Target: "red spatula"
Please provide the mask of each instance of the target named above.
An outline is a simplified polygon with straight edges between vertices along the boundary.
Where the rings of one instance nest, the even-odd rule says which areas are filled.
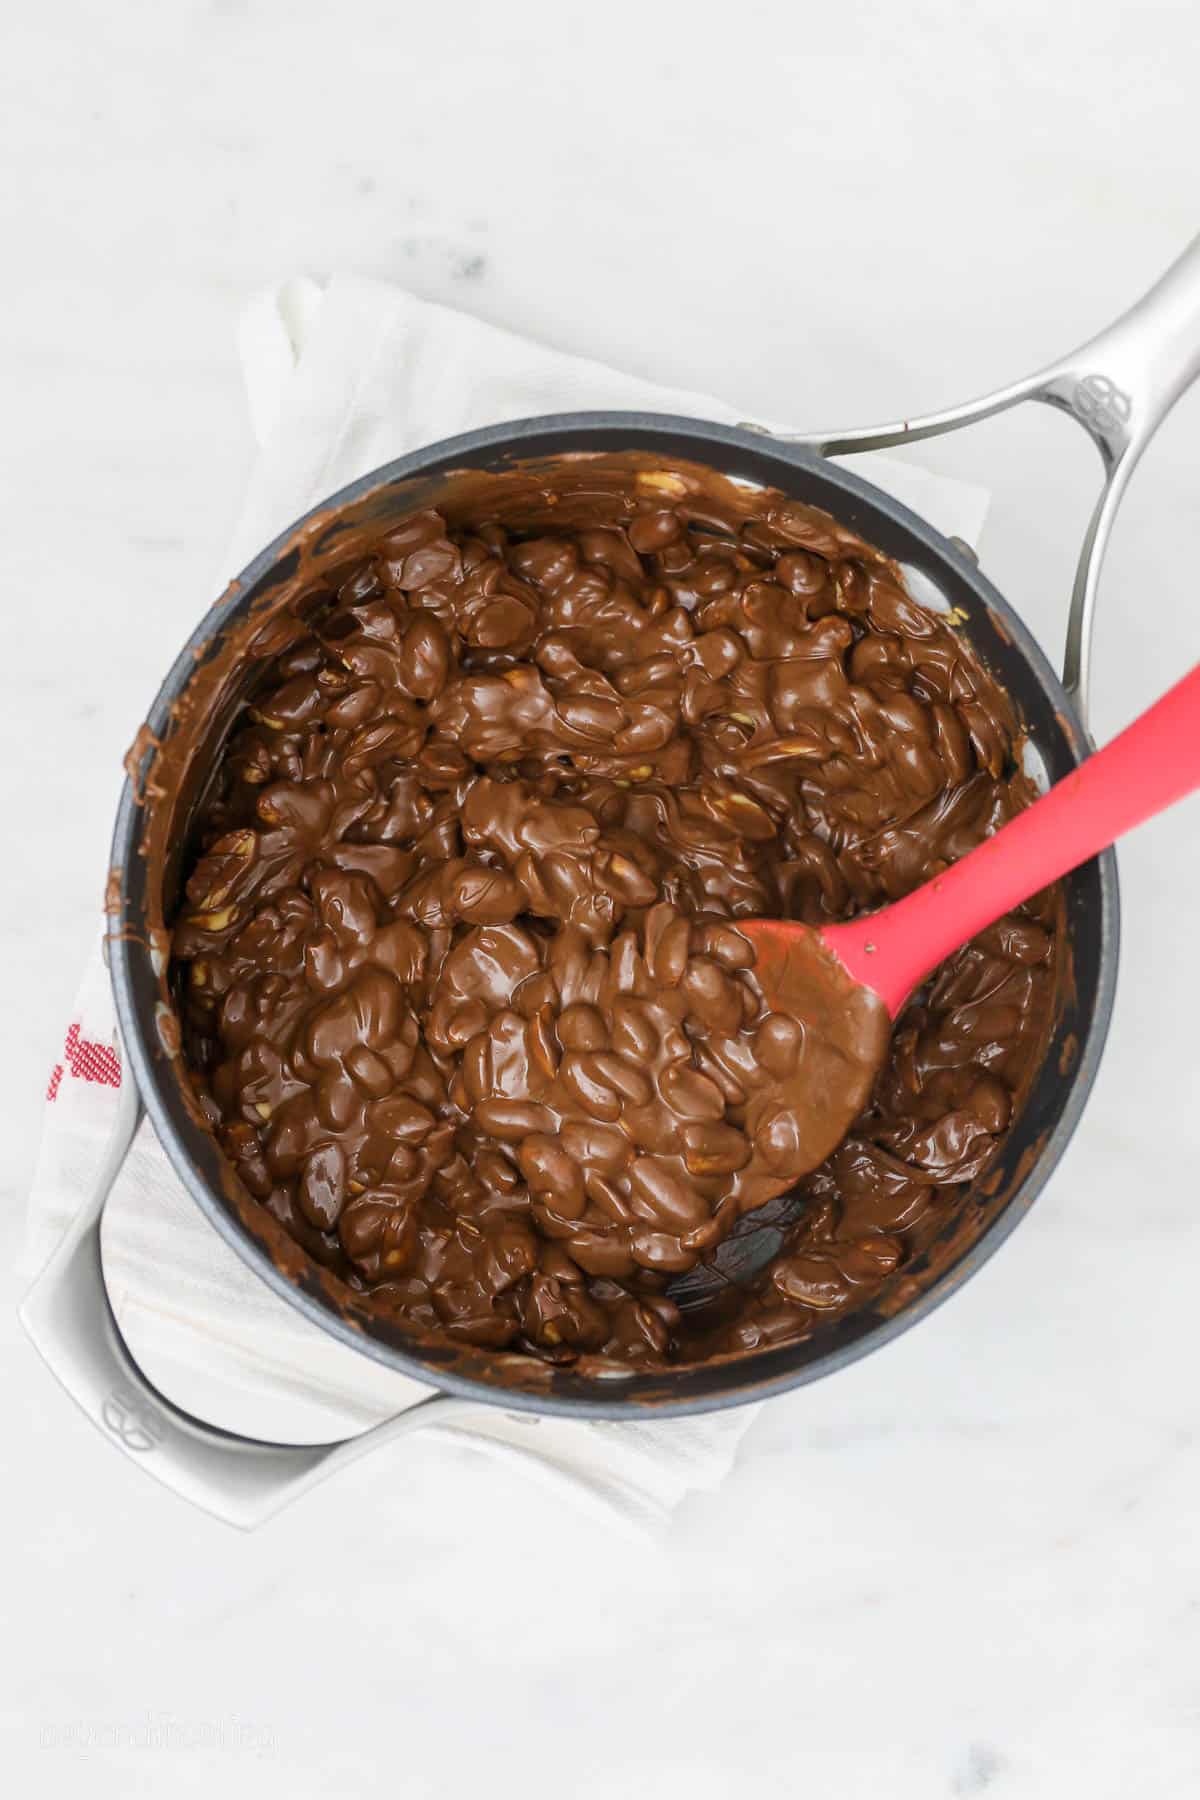
[[[874,991],[894,1020],[923,978],[956,948],[992,922],[1131,830],[1200,786],[1200,664],[1116,738],[968,855],[902,900],[851,923],[814,930],[794,922],[739,919],[737,928],[752,942],[756,955],[755,973],[770,1007],[802,1019],[811,1007],[814,980],[827,1005],[830,975],[849,1004],[858,988]],[[819,1158],[831,1152],[858,1113],[862,1095],[850,1093],[842,1129]],[[819,1110],[829,1122],[827,1137],[837,1125],[827,1092],[821,1093]]]

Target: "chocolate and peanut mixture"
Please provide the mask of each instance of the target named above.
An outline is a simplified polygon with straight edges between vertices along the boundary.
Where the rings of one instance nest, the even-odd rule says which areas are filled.
[[[306,599],[303,624],[250,696],[204,810],[173,945],[186,1057],[203,1107],[246,1188],[320,1262],[412,1330],[563,1362],[585,1357],[653,1367],[800,1337],[867,1300],[944,1223],[992,1152],[1040,1052],[1054,976],[1053,902],[1048,896],[988,929],[945,964],[899,1019],[886,1055],[887,1015],[866,996],[804,1021],[765,1008],[739,916],[842,920],[901,896],[968,850],[1034,796],[1018,762],[1012,710],[949,621],[912,601],[894,564],[821,512],[685,465],[665,469],[611,457],[562,459],[553,476],[475,477],[448,503],[391,528]],[[851,1134],[816,1172],[794,1075],[800,1063],[862,1106]],[[745,1285],[720,1280],[723,1241],[754,1226],[755,1208],[795,1180],[770,1263]]]

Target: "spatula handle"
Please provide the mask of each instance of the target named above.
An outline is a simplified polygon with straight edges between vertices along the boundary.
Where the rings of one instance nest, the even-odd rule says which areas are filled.
[[[1200,667],[1195,668],[1114,739],[980,846],[909,896],[880,913],[823,933],[853,976],[880,994],[894,1018],[917,984],[952,951],[990,923],[1154,815],[1200,787]]]

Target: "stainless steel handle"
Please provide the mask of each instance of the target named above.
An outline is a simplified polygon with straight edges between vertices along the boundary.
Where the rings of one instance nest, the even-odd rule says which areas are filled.
[[[137,1089],[124,1062],[117,1117],[101,1171],[90,1196],[19,1309],[24,1327],[56,1378],[108,1440],[169,1488],[226,1522],[248,1530],[336,1471],[407,1432],[434,1425],[488,1433],[491,1413],[504,1420],[504,1438],[510,1438],[515,1419],[472,1401],[435,1394],[356,1437],[330,1444],[298,1446],[272,1444],[232,1434],[198,1420],[173,1405],[144,1377],[121,1338],[104,1285],[99,1231],[104,1207],[134,1139],[143,1112]]]
[[[1100,568],[1120,499],[1137,460],[1175,401],[1200,375],[1200,240],[1198,236],[1161,278],[1132,308],[1078,349],[1041,370],[992,393],[948,410],[878,427],[778,436],[831,456],[898,446],[950,432],[1031,399],[1053,406],[1075,417],[1098,447],[1104,467],[1104,484],[1082,544],[1069,613],[1063,680],[1087,719],[1093,621]]]

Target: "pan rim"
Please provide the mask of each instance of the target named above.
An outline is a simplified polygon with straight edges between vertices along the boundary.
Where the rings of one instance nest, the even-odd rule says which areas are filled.
[[[987,1262],[1029,1210],[1056,1168],[1082,1116],[1104,1051],[1113,1009],[1119,953],[1119,893],[1115,852],[1109,848],[1097,861],[1100,890],[1098,979],[1068,1094],[1029,1171],[972,1244],[907,1305],[799,1365],[755,1378],[753,1363],[801,1346],[783,1346],[711,1367],[745,1369],[745,1378],[736,1388],[671,1399],[671,1371],[664,1371],[652,1396],[620,1393],[629,1377],[596,1380],[597,1396],[544,1394],[462,1374],[363,1332],[281,1272],[260,1242],[245,1232],[195,1164],[167,1111],[162,1091],[164,1076],[149,1048],[154,1023],[141,1018],[134,990],[134,958],[147,952],[124,932],[126,896],[106,944],[123,1049],[154,1129],[179,1179],[208,1222],[268,1287],[331,1337],[425,1386],[523,1413],[615,1420],[694,1415],[758,1401],[825,1377],[887,1344],[937,1309]],[[683,416],[635,411],[585,411],[542,415],[455,435],[392,460],[327,496],[262,549],[197,625],[165,677],[146,719],[156,737],[166,729],[171,708],[197,667],[195,652],[226,624],[307,524],[402,480],[437,474],[502,453],[527,456],[540,440],[545,455],[572,453],[565,439],[606,435],[609,449],[667,449],[714,465],[713,452],[740,452],[813,472],[844,494],[890,516],[938,565],[948,565],[1002,624],[1056,710],[1075,760],[1087,755],[1091,743],[1073,702],[1025,623],[973,561],[918,514],[842,464],[748,426],[731,426]],[[139,852],[143,811],[134,794],[135,769],[123,787],[114,829],[110,866],[124,875]]]

